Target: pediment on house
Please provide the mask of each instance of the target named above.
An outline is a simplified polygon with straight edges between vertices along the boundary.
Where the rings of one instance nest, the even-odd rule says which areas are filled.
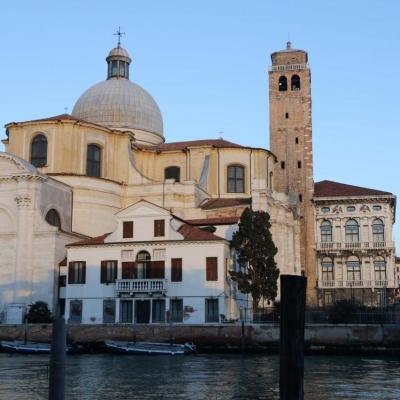
[[[145,200],[141,200],[137,202],[120,211],[116,214],[117,218],[136,217],[140,216],[141,217],[150,216],[148,217],[155,216],[167,216],[171,215],[170,211],[164,208],[154,204]]]

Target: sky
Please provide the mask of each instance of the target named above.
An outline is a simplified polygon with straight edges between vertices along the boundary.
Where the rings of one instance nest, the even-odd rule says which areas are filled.
[[[52,1],[36,0],[3,0],[0,11],[0,50],[2,54],[0,66],[0,137],[5,138],[4,123],[47,117],[72,111],[75,102],[83,91],[106,77],[106,55],[117,44],[114,34],[119,25],[124,33],[122,44],[133,58],[130,78],[149,91],[159,104],[164,120],[164,131],[167,142],[220,137],[244,145],[269,148],[268,127],[268,70],[271,52],[285,48],[288,38],[294,47],[308,51],[312,76],[314,181],[326,179],[388,191],[400,195],[400,138],[399,79],[398,68],[400,64],[400,2],[396,0],[337,0],[333,1],[303,0],[272,1],[268,0],[205,0],[199,1],[177,0],[119,1],[85,0]],[[393,230],[400,250],[400,220]]]

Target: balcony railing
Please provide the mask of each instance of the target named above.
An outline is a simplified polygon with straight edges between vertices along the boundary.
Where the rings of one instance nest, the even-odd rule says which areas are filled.
[[[391,249],[394,247],[393,242],[386,242],[381,242],[318,242],[316,248],[317,246],[317,251],[330,252],[328,251],[350,250],[368,250],[372,249],[376,250]]]
[[[123,293],[127,294],[142,293],[163,293],[167,291],[166,279],[122,279],[116,281],[116,288],[117,294]]]
[[[321,288],[385,288],[383,287],[392,288],[397,288],[395,281],[381,280],[374,281],[366,280],[342,281],[330,280],[318,280],[318,287]]]

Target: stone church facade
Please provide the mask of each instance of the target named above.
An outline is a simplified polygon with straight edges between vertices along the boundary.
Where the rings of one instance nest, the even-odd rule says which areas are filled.
[[[322,299],[336,298],[326,293],[326,274],[322,276],[321,263],[331,249],[321,252],[319,245],[321,199],[314,194],[315,188],[313,180],[310,70],[306,52],[294,49],[289,44],[286,49],[272,54],[272,65],[269,72],[270,100],[270,134],[271,152],[263,147],[264,139],[260,137],[260,148],[254,148],[233,143],[221,138],[169,143],[164,139],[162,115],[157,104],[150,94],[130,80],[130,57],[126,50],[119,46],[111,50],[107,58],[107,79],[89,88],[77,101],[71,115],[66,114],[32,121],[13,122],[6,125],[5,153],[0,153],[0,247],[1,252],[0,269],[2,288],[0,292],[0,307],[5,321],[12,322],[22,318],[24,307],[33,301],[44,300],[54,307],[60,292],[69,311],[69,302],[79,300],[79,290],[59,287],[68,271],[67,247],[72,244],[114,232],[118,225],[118,213],[141,201],[145,201],[170,213],[197,232],[211,232],[225,243],[230,240],[245,207],[268,211],[271,216],[273,239],[279,250],[276,259],[282,274],[305,274],[308,278],[308,303],[319,304]],[[368,194],[361,200],[345,193],[340,197],[325,199],[333,210],[335,200],[338,207],[350,200],[362,202],[356,210],[364,220],[366,215],[362,206],[382,205],[385,215],[375,215],[385,223],[385,241],[390,242],[395,209],[395,197],[383,191],[386,200],[381,202]],[[398,285],[394,275],[394,245],[375,256],[385,257],[385,275],[379,276],[385,284],[378,289],[393,290]],[[231,310],[235,301],[231,286],[222,288]],[[224,278],[229,280],[228,270],[236,267],[232,253],[223,270]],[[335,279],[344,283],[343,266],[340,276],[339,260],[335,266]],[[119,299],[117,290],[107,289],[107,298]],[[199,294],[207,291],[207,283],[200,283]],[[366,278],[365,282],[372,282],[371,267]],[[373,236],[359,240],[373,243]],[[334,283],[328,290],[342,289]],[[369,251],[370,266],[375,257]],[[155,240],[146,238],[146,246]],[[373,284],[364,288],[373,292]],[[358,247],[345,250],[358,252]]]

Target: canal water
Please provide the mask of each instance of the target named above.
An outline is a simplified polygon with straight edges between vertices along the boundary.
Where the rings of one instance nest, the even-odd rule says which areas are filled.
[[[77,355],[67,357],[67,378],[66,399],[71,400],[120,400],[135,399],[146,400],[164,399],[215,400],[242,399],[251,400],[256,399],[279,400],[279,357],[275,355],[249,355],[211,354],[188,356],[123,356],[107,354],[100,355]],[[400,358],[384,356],[333,356],[320,355],[306,357],[305,366],[305,400],[364,399],[400,399]],[[47,398],[47,356],[8,355],[3,353],[0,357],[0,400],[42,400]]]

